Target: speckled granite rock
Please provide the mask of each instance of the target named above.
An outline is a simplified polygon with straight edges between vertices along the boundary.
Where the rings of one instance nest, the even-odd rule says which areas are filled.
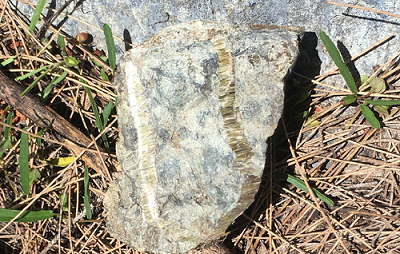
[[[116,80],[119,94],[118,108],[120,137],[117,147],[117,153],[124,174],[112,184],[107,193],[104,203],[108,213],[108,227],[111,235],[142,251],[161,253],[186,252],[200,244],[218,239],[232,222],[252,203],[259,186],[265,162],[266,140],[274,131],[281,114],[283,105],[283,79],[294,62],[298,53],[297,45],[299,30],[294,28],[290,31],[281,28],[265,27],[235,26],[230,23],[196,21],[175,25],[161,31],[138,47],[128,52],[122,60]]]

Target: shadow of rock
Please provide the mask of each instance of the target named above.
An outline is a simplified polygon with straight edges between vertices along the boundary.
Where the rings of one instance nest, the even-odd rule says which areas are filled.
[[[320,74],[321,62],[316,48],[318,39],[315,33],[311,32],[305,32],[299,44],[299,49],[300,53],[292,70],[287,76],[285,84],[286,85],[285,94],[285,107],[283,116],[287,129],[288,133],[295,133],[292,137],[294,143],[303,121],[296,121],[296,116],[309,108],[310,102],[310,97],[300,103],[296,101],[301,90],[310,90],[312,86],[310,79]],[[232,253],[241,253],[242,251],[232,243],[232,240],[241,234],[244,229],[252,224],[248,218],[257,221],[270,205],[270,191],[273,191],[272,200],[273,204],[280,198],[280,190],[275,188],[269,190],[271,170],[270,164],[282,161],[286,161],[291,156],[290,152],[283,129],[282,122],[280,122],[273,136],[268,140],[267,158],[272,157],[272,161],[267,161],[259,191],[256,196],[254,202],[228,229],[229,234],[224,241],[224,244],[230,249]],[[272,179],[273,183],[276,183],[276,180]],[[270,153],[273,156],[268,156]]]

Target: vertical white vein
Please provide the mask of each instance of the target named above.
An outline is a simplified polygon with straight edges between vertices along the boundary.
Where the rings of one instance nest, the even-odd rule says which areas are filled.
[[[130,63],[126,70],[127,76],[127,82],[130,110],[130,114],[134,120],[133,124],[137,133],[138,165],[138,174],[141,179],[140,180],[143,197],[146,201],[143,210],[143,216],[144,220],[153,221],[159,219],[156,198],[156,192],[157,176],[154,162],[155,150],[155,133],[151,125],[151,119],[144,98],[143,89],[137,67]]]

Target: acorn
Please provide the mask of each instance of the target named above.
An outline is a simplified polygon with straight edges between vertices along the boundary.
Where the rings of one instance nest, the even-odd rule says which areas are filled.
[[[83,33],[79,33],[76,37],[77,42],[80,44],[84,45],[88,45],[92,43],[93,41],[93,37],[92,35],[88,33],[82,32]]]

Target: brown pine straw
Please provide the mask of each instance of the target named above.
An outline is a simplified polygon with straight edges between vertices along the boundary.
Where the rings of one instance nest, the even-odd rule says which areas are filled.
[[[297,159],[296,153],[294,149],[293,148],[291,141],[288,135],[287,136],[287,131],[286,126],[284,120],[282,120],[283,127],[285,131],[286,136],[289,146],[290,151],[296,163],[297,168],[300,173],[302,178],[305,183],[310,194],[319,211],[328,225],[331,230],[335,235],[342,246],[348,254],[351,254],[343,242],[341,238],[333,227],[330,221],[324,211],[322,210],[320,205],[313,191],[308,182],[304,168],[300,165]]]

